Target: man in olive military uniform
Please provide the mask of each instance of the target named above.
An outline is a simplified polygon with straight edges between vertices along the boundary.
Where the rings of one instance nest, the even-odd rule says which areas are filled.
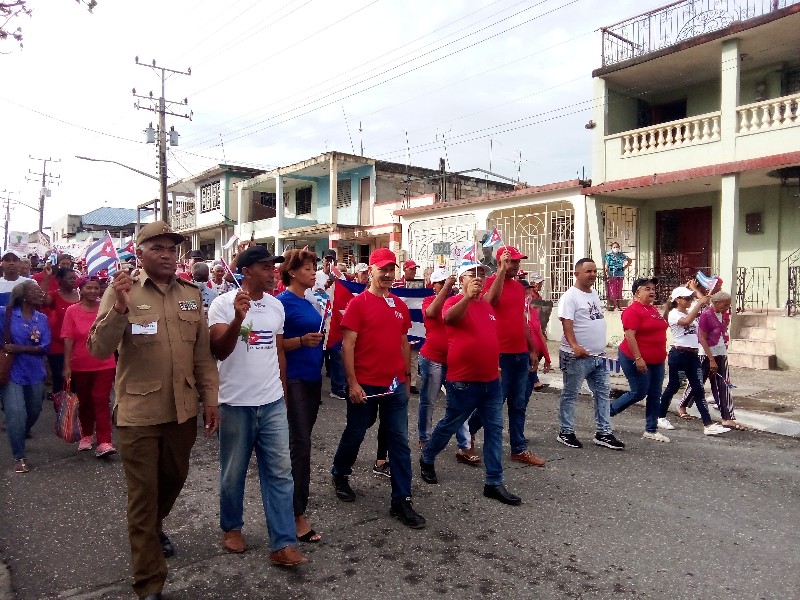
[[[175,277],[178,246],[184,239],[161,220],[142,227],[136,239],[136,253],[142,268],[134,278],[124,271],[118,274],[106,291],[89,338],[89,350],[96,357],[106,357],[119,350],[115,387],[117,400],[113,412],[128,491],[127,517],[134,580],[133,588],[140,598],[159,599],[167,574],[165,558],[173,554],[172,544],[162,530],[162,522],[169,513],[188,475],[190,452],[196,437],[199,402],[204,404],[205,435],[214,434],[218,424],[218,371],[210,350],[209,333],[198,289],[191,283]]]

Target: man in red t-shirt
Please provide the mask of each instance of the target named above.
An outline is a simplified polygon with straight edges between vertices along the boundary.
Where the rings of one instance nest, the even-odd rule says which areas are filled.
[[[475,262],[460,266],[458,273],[462,292],[444,302],[443,315],[447,336],[446,411],[424,448],[420,459],[421,477],[426,483],[439,483],[434,466],[435,458],[446,446],[452,436],[473,413],[480,416],[484,428],[484,461],[486,473],[483,495],[510,505],[521,505],[521,499],[508,491],[503,484],[502,456],[503,402],[499,373],[500,352],[497,337],[498,324],[494,308],[480,295],[483,289],[485,267]]]
[[[524,430],[528,400],[526,393],[531,364],[539,358],[525,319],[525,289],[517,278],[521,260],[528,258],[513,246],[501,246],[497,254],[498,269],[496,275],[488,278],[485,285],[488,290],[483,297],[494,307],[498,324],[497,332],[500,354],[501,383],[503,398],[507,405],[511,454],[511,460],[532,466],[544,467],[546,461],[528,450]],[[479,418],[470,423],[470,429],[473,433],[481,426]]]
[[[370,287],[350,300],[341,322],[343,337],[342,354],[348,387],[347,422],[333,461],[332,474],[337,497],[346,502],[354,501],[356,497],[348,481],[366,431],[376,419],[378,413],[388,432],[388,448],[392,464],[391,472],[392,494],[390,514],[410,528],[420,529],[425,527],[425,519],[413,510],[411,499],[411,463],[408,442],[408,410],[409,346],[407,334],[411,326],[410,313],[405,303],[390,292],[397,265],[395,254],[386,248],[379,248],[370,254],[369,263],[371,274]]]

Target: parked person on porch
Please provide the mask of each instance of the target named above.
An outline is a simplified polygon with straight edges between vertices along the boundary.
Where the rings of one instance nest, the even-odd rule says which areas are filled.
[[[611,252],[607,253],[604,258],[604,268],[606,279],[606,285],[607,301],[609,310],[613,310],[622,309],[621,303],[622,299],[622,289],[625,270],[632,264],[632,259],[621,252],[619,243],[613,242],[611,245]]]

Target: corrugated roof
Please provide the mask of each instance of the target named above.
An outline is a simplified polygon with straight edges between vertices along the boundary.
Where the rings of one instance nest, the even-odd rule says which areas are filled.
[[[84,226],[97,226],[122,227],[136,223],[136,210],[125,208],[101,207],[83,215],[80,222]]]

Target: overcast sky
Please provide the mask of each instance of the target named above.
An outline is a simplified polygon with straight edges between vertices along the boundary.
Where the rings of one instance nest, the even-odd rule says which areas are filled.
[[[27,171],[41,172],[41,163],[27,156],[62,159],[47,170],[62,177],[46,203],[45,226],[65,213],[82,214],[100,206],[131,207],[158,196],[157,182],[117,166],[76,160],[75,155],[110,159],[156,174],[155,145],[145,144],[143,130],[156,115],[135,109],[131,89],[159,96],[159,79],[151,69],[135,65],[134,58],[181,70],[191,67],[191,76],[172,76],[167,82],[167,100],[188,99],[193,121],[169,116],[166,124],[181,132],[180,144],[169,156],[170,181],[190,176],[220,162],[267,168],[294,163],[329,150],[360,153],[362,141],[365,156],[405,163],[410,149],[411,164],[437,169],[439,157],[447,155],[450,171],[489,167],[491,139],[493,171],[534,184],[574,179],[584,166],[590,176],[590,134],[583,126],[592,116],[591,70],[600,63],[599,28],[664,4],[662,0],[332,0],[100,0],[93,14],[70,0],[30,0],[35,16],[16,20],[25,35],[23,51],[7,40],[0,47],[0,105],[3,117],[0,189],[13,191],[12,198],[37,207],[39,183],[25,183]],[[17,203],[11,214],[11,230],[36,230],[38,213]]]

